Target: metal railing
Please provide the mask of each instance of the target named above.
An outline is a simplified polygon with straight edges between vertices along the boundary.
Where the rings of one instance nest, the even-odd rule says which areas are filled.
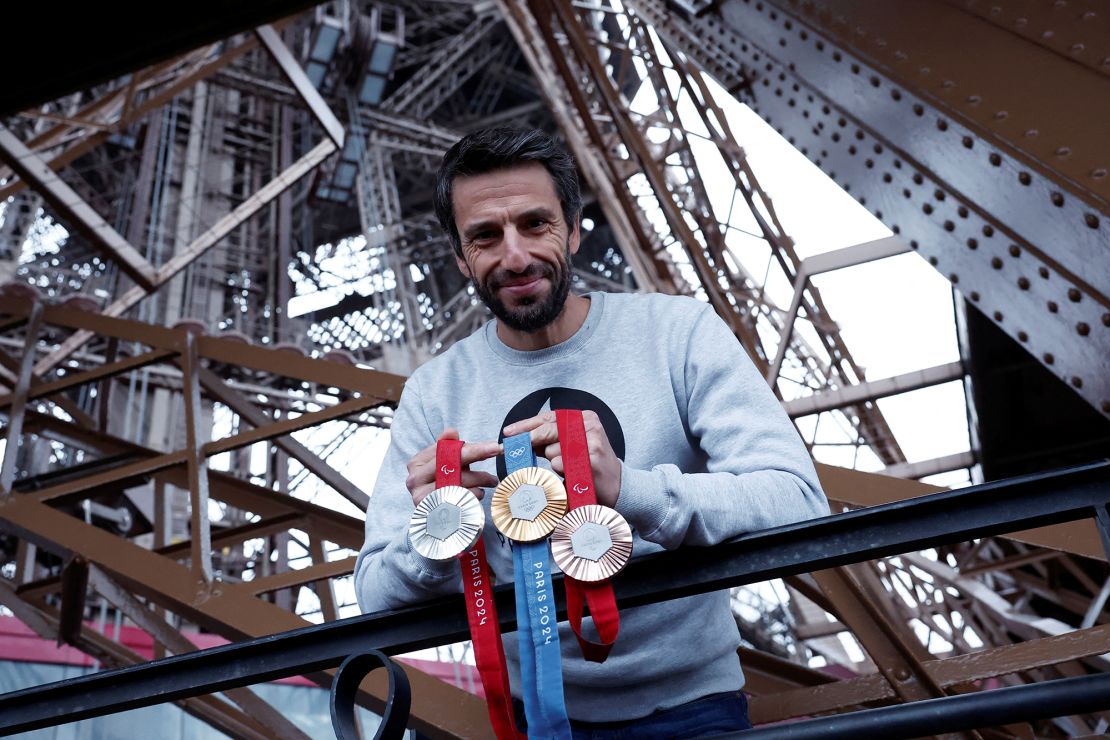
[[[1110,553],[1110,461],[929,495],[749,534],[728,543],[706,548],[690,547],[637,559],[613,582],[619,606],[627,608],[978,538],[1088,518],[1094,518],[1105,546]],[[467,639],[468,630],[462,595],[434,600],[415,607],[360,616],[0,695],[0,734],[30,730],[334,667],[350,657],[380,650],[382,659],[348,660],[355,682],[391,655]],[[1093,675],[867,710],[756,731],[753,736],[778,737],[789,728],[790,737],[846,737],[882,727],[882,737],[911,737],[978,727],[1017,719],[1041,719],[1110,707],[1110,673]],[[511,584],[495,589],[502,630],[515,630],[515,606]],[[407,686],[398,686],[398,706],[386,705],[391,721],[383,723],[383,736],[402,726],[407,709]],[[349,712],[355,693],[332,688],[333,718]],[[565,619],[565,602],[558,596],[559,616]],[[341,738],[349,737],[338,720],[334,721]]]

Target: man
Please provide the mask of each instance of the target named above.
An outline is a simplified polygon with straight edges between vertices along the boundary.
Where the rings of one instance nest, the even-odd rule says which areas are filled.
[[[634,557],[684,545],[710,545],[749,532],[829,513],[809,455],[783,410],[730,331],[707,304],[679,296],[569,293],[572,255],[579,249],[581,202],[573,157],[543,132],[494,129],[468,134],[448,151],[438,174],[436,212],[454,247],[458,266],[496,318],[416,371],[406,385],[392,427],[392,441],[376,484],[367,518],[367,538],[355,569],[359,605],[367,612],[400,607],[462,589],[457,562],[429,562],[408,545],[407,523],[414,506],[434,488],[436,438],[463,438],[463,484],[479,495],[497,483],[499,439],[530,430],[537,454],[562,473],[554,408],[583,409],[598,501],[621,512],[634,531]],[[606,663],[586,663],[567,625],[560,625],[566,704],[576,734],[595,737],[622,730],[634,737],[694,737],[748,727],[742,672],[735,652],[740,640],[726,591],[622,611],[620,635]],[[511,550],[489,522],[487,494],[487,556],[498,583],[513,582]],[[517,640],[504,640],[512,678],[518,680]]]

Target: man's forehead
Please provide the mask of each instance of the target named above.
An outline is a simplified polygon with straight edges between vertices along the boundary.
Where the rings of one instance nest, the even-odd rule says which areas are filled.
[[[531,162],[480,174],[457,176],[453,184],[452,195],[457,216],[464,217],[464,213],[487,208],[522,207],[532,207],[542,205],[558,206],[558,198],[552,177],[541,163]]]

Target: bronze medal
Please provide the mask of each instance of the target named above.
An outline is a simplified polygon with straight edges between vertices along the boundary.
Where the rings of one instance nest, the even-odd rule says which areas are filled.
[[[617,511],[608,507],[597,505],[587,505],[570,510],[554,529],[551,539],[552,554],[555,561],[565,574],[579,581],[588,582],[602,581],[615,575],[626,565],[632,553],[632,533],[629,525]]]

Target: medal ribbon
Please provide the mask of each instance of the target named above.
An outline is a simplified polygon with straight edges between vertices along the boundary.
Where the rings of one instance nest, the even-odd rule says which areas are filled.
[[[551,578],[550,559],[546,539],[535,542],[513,542],[515,587],[523,696],[529,735],[533,737],[568,740],[572,737],[563,693],[560,647]],[[503,440],[507,475],[536,464],[530,434],[526,432]]]
[[[588,661],[600,663],[606,660],[619,632],[619,615],[611,583],[607,581],[589,583],[576,580],[567,575],[564,579],[567,599],[568,618],[582,650],[584,658]],[[563,461],[565,483],[568,495],[568,511],[587,505],[596,505],[597,501],[582,412],[574,409],[558,409],[556,413],[560,447]],[[582,636],[582,619],[587,607],[601,642],[593,642]]]
[[[493,595],[493,589],[483,541],[480,536],[475,546],[458,556],[461,565],[468,620],[476,663],[485,693],[489,714],[496,736],[501,740],[520,740],[525,736],[516,729],[512,707],[505,657]],[[461,486],[461,450],[464,443],[460,440],[442,439],[437,442],[436,459],[436,487]]]

